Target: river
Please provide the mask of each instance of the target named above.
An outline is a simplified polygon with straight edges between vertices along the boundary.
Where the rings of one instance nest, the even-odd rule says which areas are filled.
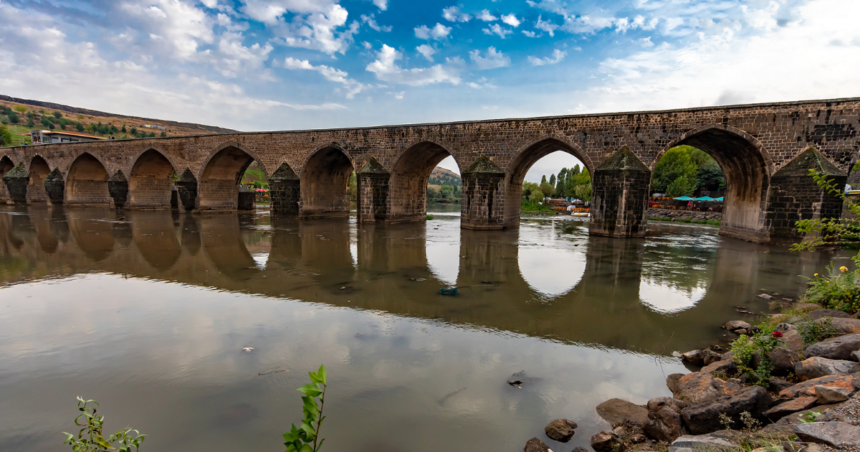
[[[756,296],[765,291],[796,299],[805,282],[800,276],[822,270],[832,256],[826,252],[795,254],[783,247],[753,244],[719,237],[716,228],[654,225],[646,239],[620,240],[588,237],[586,223],[570,217],[524,218],[519,230],[482,232],[460,230],[458,206],[438,206],[426,224],[357,225],[355,219],[300,222],[273,218],[264,209],[252,214],[187,215],[166,211],[119,212],[105,209],[0,208],[0,451],[64,451],[62,431],[75,432],[76,395],[99,400],[108,432],[130,425],[148,435],[142,451],[282,451],[282,433],[301,418],[300,386],[308,382],[307,372],[325,363],[329,376],[322,433],[327,451],[516,451],[535,435],[558,451],[588,444],[589,436],[609,426],[594,413],[595,405],[614,396],[638,403],[669,393],[664,377],[686,369],[670,353],[712,344],[722,336],[721,323],[744,316],[736,307],[764,313],[768,303]],[[542,427],[557,417],[577,421],[578,433],[564,448],[544,436]],[[457,297],[440,296],[440,288],[458,287]],[[523,385],[508,385],[511,378],[523,380]]]

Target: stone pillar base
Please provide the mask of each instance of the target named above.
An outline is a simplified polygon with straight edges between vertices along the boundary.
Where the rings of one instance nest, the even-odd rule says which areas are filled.
[[[125,207],[128,198],[129,186],[128,182],[122,172],[118,170],[108,181],[108,190],[113,203],[116,208],[121,208]]]
[[[645,216],[650,185],[651,171],[625,146],[610,157],[596,169],[592,177],[593,191],[591,205],[591,219],[588,232],[593,235],[619,238],[644,237],[647,223]]]
[[[281,216],[298,216],[299,212],[300,190],[300,179],[287,163],[283,163],[279,168],[269,179],[269,198],[272,213]]]
[[[177,187],[180,204],[185,211],[189,211],[196,210],[198,206],[198,185],[196,179],[189,169],[186,169],[175,184]]]
[[[9,196],[15,205],[21,206],[27,204],[27,192],[29,181],[29,174],[22,163],[12,169],[5,174],[2,179],[7,188]]]
[[[495,230],[504,229],[504,187],[505,173],[486,156],[481,156],[477,161],[466,169],[462,175],[461,228],[473,230]]]
[[[358,221],[361,223],[369,223],[388,220],[390,216],[389,212],[390,174],[375,158],[372,157],[357,174],[358,207]]]

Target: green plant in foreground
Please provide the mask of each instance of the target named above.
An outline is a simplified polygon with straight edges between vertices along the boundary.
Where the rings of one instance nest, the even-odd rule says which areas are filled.
[[[321,449],[324,439],[319,439],[319,430],[324,419],[323,412],[325,391],[327,387],[327,374],[325,368],[322,364],[317,372],[309,372],[311,383],[297,389],[304,394],[302,398],[304,419],[301,423],[301,427],[297,427],[293,424],[290,432],[284,434],[286,452],[316,452]]]
[[[753,336],[742,335],[732,344],[733,360],[738,367],[742,375],[749,376],[754,384],[767,387],[773,368],[773,361],[769,354],[783,343],[779,339],[783,335],[769,328],[763,328]],[[758,363],[754,366],[756,359]]]
[[[121,429],[106,440],[102,433],[104,421],[104,416],[97,415],[98,402],[77,397],[78,403],[78,408],[82,413],[75,418],[75,425],[81,427],[77,436],[64,432],[67,437],[63,444],[71,445],[74,452],[101,452],[111,450],[123,452],[139,451],[140,444],[144,441],[145,436],[130,428]],[[116,442],[118,447],[113,447]],[[90,404],[95,405],[91,409]],[[134,436],[130,435],[133,431]]]
[[[823,306],[832,309],[836,309],[851,313],[857,312],[860,308],[860,271],[850,272],[846,266],[839,267],[838,271],[833,269],[832,263],[827,269],[827,275],[822,276],[816,273],[809,281],[809,286],[804,297],[805,301]]]
[[[427,215],[426,218],[426,220],[433,220],[434,218],[434,216],[432,215]]]
[[[823,413],[816,411],[811,411],[800,415],[799,414],[798,419],[803,423],[812,423],[817,422],[817,418]]]
[[[832,319],[828,318],[825,318],[818,321],[811,321],[798,324],[798,332],[803,340],[804,344],[809,344],[818,342],[833,337],[838,336],[839,332],[832,326]]]

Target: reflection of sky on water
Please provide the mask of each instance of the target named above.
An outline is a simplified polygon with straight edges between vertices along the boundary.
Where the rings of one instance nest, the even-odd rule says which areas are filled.
[[[532,289],[545,296],[552,297],[564,294],[574,288],[580,281],[585,271],[586,261],[583,254],[564,249],[545,247],[532,248],[519,248],[519,267],[521,275]]]
[[[255,263],[257,268],[265,271],[269,256],[269,253],[257,253],[252,255],[252,257]]]
[[[643,303],[655,311],[663,313],[677,313],[693,307],[706,295],[706,289],[697,287],[682,289],[658,282],[645,280],[640,281],[640,298]]]
[[[429,239],[426,246],[426,253],[429,270],[440,280],[450,286],[456,285],[459,272],[460,258],[459,254],[460,250],[460,245],[458,242],[450,243],[430,242]]]

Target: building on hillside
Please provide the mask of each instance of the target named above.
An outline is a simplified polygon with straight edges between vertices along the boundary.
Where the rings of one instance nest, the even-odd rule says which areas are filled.
[[[165,127],[164,126],[156,125],[142,125],[141,127],[145,128],[156,129],[164,131],[165,129]]]
[[[42,130],[30,130],[30,136],[33,144],[36,145],[44,144],[67,143],[84,142],[106,140],[106,138],[99,137],[73,132]]]

